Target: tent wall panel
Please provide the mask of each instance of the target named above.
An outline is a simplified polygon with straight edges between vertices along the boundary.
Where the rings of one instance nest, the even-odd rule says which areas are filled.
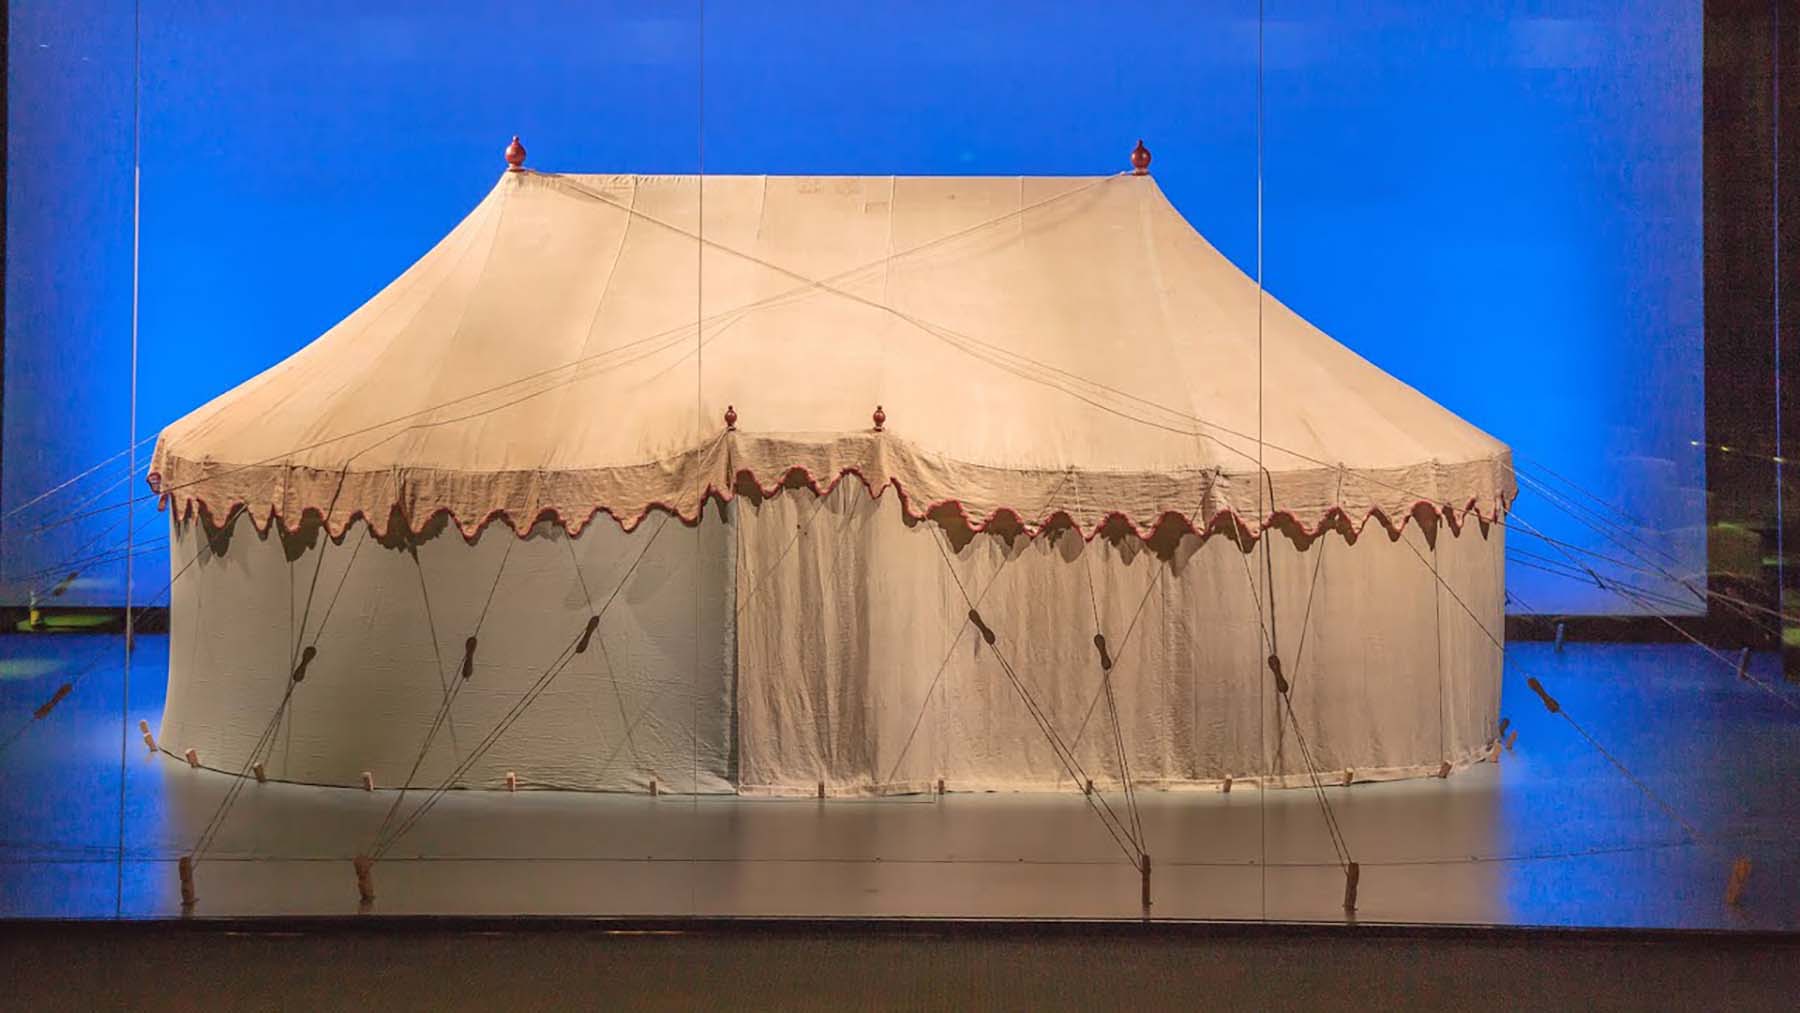
[[[358,524],[338,543],[311,536],[284,537],[258,534],[241,519],[210,545],[194,523],[171,528],[177,568],[199,557],[173,590],[170,687],[159,740],[176,752],[195,747],[206,765],[237,772],[275,713],[287,685],[294,643],[317,643],[320,652],[293,694],[265,755],[270,778],[353,786],[368,769],[383,787],[405,783],[448,690],[459,681],[465,641],[480,624],[475,662],[413,779],[417,785],[437,785],[468,757],[536,680],[578,638],[590,614],[618,589],[589,650],[577,655],[458,782],[469,787],[498,787],[510,769],[528,786],[644,791],[653,777],[665,791],[730,792],[731,652],[730,528],[715,522],[692,527],[655,518],[634,533],[599,524],[574,540],[546,523],[521,540],[504,526],[492,526],[472,545],[451,530],[419,542],[417,564],[406,549],[381,543]]]
[[[1085,542],[1071,532],[1014,540],[980,534],[956,551],[937,524],[905,522],[894,500],[842,487],[822,502],[807,494],[785,494],[744,509],[740,575],[759,577],[739,616],[740,742],[744,791],[810,793],[821,780],[834,793],[922,790],[940,778],[966,789],[1072,788],[1070,770],[1025,701],[1028,695],[1085,778],[1117,783],[1121,740],[1134,782],[1174,787],[1272,775],[1280,784],[1305,784],[1310,763],[1337,781],[1347,767],[1361,780],[1416,776],[1474,760],[1492,739],[1500,655],[1459,608],[1438,633],[1433,600],[1454,591],[1493,629],[1501,616],[1498,530],[1439,531],[1435,549],[1421,524],[1406,527],[1404,546],[1376,527],[1351,542],[1332,532],[1301,548],[1282,536],[1270,536],[1275,606],[1268,608],[1261,548],[1245,553],[1230,537],[1185,537],[1166,560],[1134,538]],[[1279,715],[1262,637],[1271,625],[1293,689],[1293,715]],[[1096,612],[1115,664],[1111,673],[1119,731],[1115,740],[1094,637]],[[998,639],[990,647],[968,620],[966,592]],[[1447,589],[1430,568],[1435,554]]]
[[[892,495],[873,499],[850,483],[821,498],[801,489],[735,504],[694,527],[656,517],[630,534],[599,524],[573,539],[545,524],[523,540],[497,526],[470,545],[452,530],[420,541],[417,557],[356,527],[340,541],[257,533],[243,522],[208,543],[193,524],[173,527],[178,564],[194,558],[192,578],[178,582],[169,698],[160,739],[176,751],[195,746],[208,766],[240,770],[282,699],[295,640],[321,647],[263,752],[272,778],[354,786],[365,769],[382,785],[439,783],[470,754],[582,630],[591,608],[619,589],[594,641],[458,780],[464,786],[497,787],[510,769],[527,785],[641,792],[653,777],[663,790],[768,794],[866,794],[929,790],[940,777],[957,790],[1071,789],[1078,783],[1025,702],[1026,693],[1084,776],[1105,787],[1121,780],[1120,744],[1136,784],[1165,787],[1209,786],[1224,777],[1305,785],[1310,762],[1330,779],[1417,776],[1474,759],[1491,740],[1498,702],[1499,654],[1453,594],[1494,630],[1501,617],[1500,529],[1427,532],[1410,524],[1401,544],[1377,527],[1351,542],[1332,532],[1302,548],[1279,534],[1247,553],[1227,536],[1187,537],[1162,554],[1134,538],[1085,541],[1069,530],[1035,537],[951,536],[935,522],[906,520]],[[475,667],[421,761],[420,750],[447,691],[459,682],[464,640],[480,623]],[[1263,639],[1272,625],[1292,690],[1293,715],[1279,712]],[[1095,616],[1114,662],[1112,706],[1102,691]],[[967,593],[998,638],[990,647],[967,617]]]

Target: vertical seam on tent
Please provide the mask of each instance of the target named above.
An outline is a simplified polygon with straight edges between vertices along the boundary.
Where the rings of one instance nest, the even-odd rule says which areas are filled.
[[[516,184],[504,190],[499,208],[496,213],[494,229],[471,291],[478,292],[492,262],[499,239],[504,230],[504,220],[513,195],[517,188]],[[456,323],[443,347],[443,355],[438,359],[440,367],[426,391],[435,388],[437,378],[442,376],[442,366],[455,358],[452,352],[466,322],[474,296],[471,295],[470,301],[464,305]],[[433,425],[429,422],[423,425],[416,425],[395,434],[396,438],[410,435],[411,454],[407,455],[402,451],[396,451],[394,455],[396,462],[404,455],[416,460],[420,442],[430,436],[417,434],[429,432]],[[436,415],[442,405],[426,407],[422,414],[429,418]]]
[[[1014,218],[1018,244],[1022,247],[1025,240],[1026,231],[1024,219],[1026,210],[1025,193],[1025,179],[1022,175],[1016,178],[1017,185],[1016,198],[1017,210],[1010,216]]]
[[[1144,265],[1150,273],[1156,297],[1157,314],[1161,335],[1168,344],[1171,361],[1178,361],[1168,296],[1164,283],[1161,266],[1151,234],[1151,216],[1147,202],[1147,188],[1141,185],[1134,188],[1139,222],[1139,234]],[[1163,659],[1168,658],[1169,618],[1167,577],[1173,569],[1175,557],[1173,553],[1168,563],[1159,570],[1158,580],[1161,584],[1159,624],[1163,646]],[[1170,721],[1167,672],[1159,682],[1160,693],[1159,720]],[[1198,413],[1194,389],[1184,381],[1177,385],[1187,392],[1190,410],[1194,415]],[[1159,763],[1167,777],[1172,773],[1169,764]],[[1194,512],[1202,512],[1204,504],[1202,499]],[[1196,446],[1199,450],[1205,445],[1197,439]],[[1180,539],[1176,538],[1176,548],[1178,552]]]
[[[889,180],[890,185],[887,204],[887,232],[882,251],[882,284],[880,302],[892,312],[891,297],[891,279],[895,225],[897,218],[897,177],[890,175]],[[879,408],[885,395],[887,375],[886,366],[889,340],[877,340],[875,344],[876,364],[876,403]],[[884,325],[892,322],[884,320]]]
[[[765,174],[760,177],[759,198],[755,229],[753,235],[753,246],[759,246],[763,237],[764,225],[766,221],[766,205],[768,189],[769,176]]]
[[[1441,544],[1445,530],[1439,529],[1432,541],[1432,562],[1435,644],[1436,648],[1434,657],[1437,673],[1438,717],[1440,762],[1449,759],[1447,751],[1445,711],[1446,704],[1444,643],[1441,617],[1442,581],[1438,561]],[[1420,529],[1422,535],[1425,527],[1421,525]]]
[[[741,686],[742,657],[741,644],[741,616],[736,607],[743,567],[743,538],[747,504],[741,497],[721,506],[721,516],[729,518],[732,540],[732,601],[726,612],[731,624],[730,667],[729,671],[732,721],[729,762],[734,791],[744,783],[743,756],[744,719]],[[727,454],[729,462],[732,445],[728,445]]]
[[[1175,719],[1169,704],[1169,684],[1167,660],[1169,656],[1168,641],[1169,619],[1169,582],[1173,575],[1173,554],[1161,579],[1161,593],[1159,597],[1160,620],[1159,625],[1161,649],[1158,655],[1163,659],[1165,671],[1159,680],[1161,691],[1161,704],[1159,710],[1159,720],[1172,725]],[[1169,726],[1163,742],[1163,756],[1157,761],[1164,780],[1174,780],[1174,756],[1190,753],[1189,749],[1181,749],[1178,754],[1172,747],[1175,737],[1175,729]]]
[[[634,213],[638,194],[638,179],[632,176],[632,186],[629,202],[625,209],[625,224],[621,230],[618,243],[593,311],[576,360],[580,362],[590,357],[588,351],[600,316],[608,299],[618,269],[629,241],[629,235],[638,216]],[[603,353],[593,353],[596,357]]]
[[[882,266],[883,270],[882,303],[889,303],[892,262],[893,258],[893,242],[897,212],[897,177],[890,175],[889,180],[890,186],[887,204],[887,231],[883,249]]]

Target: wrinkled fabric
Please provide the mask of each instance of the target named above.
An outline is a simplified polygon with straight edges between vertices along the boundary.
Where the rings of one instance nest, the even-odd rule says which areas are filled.
[[[1398,538],[1376,528],[1351,542],[1331,532],[1300,551],[1288,538],[1272,537],[1273,604],[1261,549],[1221,537],[1185,537],[1165,556],[1132,539],[1083,541],[1069,532],[1032,539],[980,535],[959,548],[933,523],[906,524],[895,505],[841,492],[820,503],[807,494],[777,496],[743,515],[737,583],[740,790],[749,793],[873,794],[930,790],[941,777],[952,790],[1080,789],[1083,781],[1165,788],[1212,786],[1223,780],[1305,787],[1315,771],[1331,783],[1428,775],[1478,759],[1493,740],[1502,678],[1503,599],[1503,529],[1471,526],[1458,535],[1413,524]],[[1292,712],[1278,700],[1265,658],[1277,654],[1292,688]],[[995,639],[991,645],[967,616],[972,604]],[[1111,671],[1103,669],[1095,634],[1104,636]]]
[[[1273,605],[1259,546],[1190,535],[1159,551],[1131,537],[1085,542],[1070,529],[1033,539],[981,533],[958,545],[952,528],[906,520],[896,503],[844,487],[822,499],[803,489],[737,504],[691,528],[660,514],[631,534],[603,525],[574,538],[547,523],[521,541],[496,530],[470,544],[449,530],[421,540],[417,556],[356,526],[342,542],[258,534],[241,519],[225,541],[192,522],[172,528],[177,563],[192,566],[174,588],[169,690],[159,740],[221,770],[241,771],[278,709],[273,743],[260,754],[272,779],[353,786],[369,770],[380,785],[499,787],[512,771],[526,787],[717,792],[858,795],[950,790],[1055,790],[1095,783],[1176,789],[1239,782],[1305,787],[1315,771],[1332,782],[1428,775],[1475,760],[1491,742],[1500,707],[1503,528],[1371,530],[1351,541],[1332,531],[1301,549],[1284,536],[1270,539]],[[286,707],[281,706],[297,643],[319,647]],[[1265,658],[1277,653],[1293,688],[1291,714],[1279,702]],[[587,651],[567,657],[591,615],[601,615]],[[468,680],[460,676],[468,636],[478,638]],[[1111,672],[1101,669],[1095,633],[1105,637]],[[972,603],[994,643],[967,617]]]

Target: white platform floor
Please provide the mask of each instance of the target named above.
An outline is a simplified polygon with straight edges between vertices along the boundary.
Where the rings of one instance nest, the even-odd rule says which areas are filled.
[[[1138,875],[1079,795],[973,794],[864,800],[452,792],[375,866],[376,902],[361,908],[349,859],[375,839],[393,792],[247,783],[198,869],[195,916],[388,914],[1054,918],[1141,919]],[[1800,780],[1790,774],[1800,747],[1800,694],[1780,684],[1773,656],[1755,659],[1762,691],[1699,650],[1680,646],[1513,646],[1502,710],[1521,732],[1514,752],[1451,777],[1325,789],[1362,876],[1356,921],[1800,930]],[[121,641],[113,636],[0,637],[0,733],[10,734],[60,681],[87,668],[75,694],[0,757],[0,916],[149,917],[180,915],[175,865],[214,815],[233,780],[142,749],[135,722],[157,723],[166,640],[143,637],[134,663],[121,796]],[[1138,799],[1154,868],[1152,918],[1342,921],[1342,880],[1314,793],[1237,788],[1231,794],[1142,792]],[[1694,838],[1525,689],[1526,674],[1538,675],[1574,717],[1699,834]],[[1723,903],[1731,862],[1742,854],[1754,863],[1741,906]]]

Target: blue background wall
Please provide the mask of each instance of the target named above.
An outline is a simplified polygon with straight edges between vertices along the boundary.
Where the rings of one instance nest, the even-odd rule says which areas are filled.
[[[453,225],[493,183],[507,137],[522,134],[536,167],[574,171],[1087,174],[1117,171],[1139,135],[1153,147],[1158,181],[1192,223],[1249,272],[1258,264],[1258,36],[1264,44],[1261,257],[1267,288],[1345,343],[1513,446],[1523,465],[1550,469],[1632,516],[1674,570],[1704,569],[1702,425],[1700,1],[1270,0],[1260,27],[1255,3],[709,3],[531,2],[245,4],[212,0],[142,2],[142,217],[138,427],[143,436],[292,352],[379,289]],[[133,9],[99,0],[27,0],[12,5],[3,489],[6,510],[126,448],[130,373]],[[121,459],[4,523],[5,597],[16,600],[72,555],[91,555],[124,538],[123,493],[144,493]],[[1508,579],[1524,611],[1629,611],[1591,583],[1546,574],[1516,554]],[[1615,557],[1624,553],[1538,492],[1526,492],[1519,516],[1549,534]],[[166,583],[162,519],[142,504],[135,520],[150,548],[137,569],[139,601]],[[76,600],[122,601],[122,561],[85,566]],[[1561,553],[1513,532],[1511,547],[1561,562]]]

